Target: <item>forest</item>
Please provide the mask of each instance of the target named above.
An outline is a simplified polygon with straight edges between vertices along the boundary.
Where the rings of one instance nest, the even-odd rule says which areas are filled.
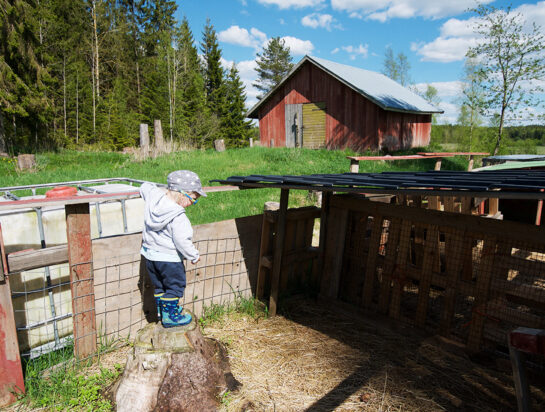
[[[253,129],[244,116],[246,95],[236,65],[226,70],[221,65],[221,51],[214,26],[210,20],[204,22],[200,40],[196,39],[184,17],[180,23],[175,17],[178,7],[173,0],[0,0],[0,152],[15,153],[63,148],[115,150],[138,143],[140,122],[152,126],[155,119],[161,120],[165,140],[183,147],[209,148],[215,139],[224,138],[228,147],[246,146]]]

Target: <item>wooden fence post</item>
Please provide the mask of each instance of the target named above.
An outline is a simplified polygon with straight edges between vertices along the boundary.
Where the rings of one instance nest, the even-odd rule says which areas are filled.
[[[9,279],[7,276],[4,281],[0,282],[0,407],[8,405],[16,401],[15,392],[25,392],[24,383],[15,322],[9,283]]]
[[[154,119],[154,145],[156,150],[160,152],[160,151],[164,150],[164,140],[162,126],[161,121],[160,119],[156,119],[155,121]]]
[[[95,312],[94,283],[92,267],[92,249],[90,227],[89,203],[65,205],[67,230],[68,253],[72,299],[74,342],[74,352],[76,357],[83,358],[96,352],[96,325]]]
[[[275,243],[275,247],[273,259],[273,264],[271,280],[271,291],[269,307],[269,312],[271,316],[275,316],[277,309],[280,277],[282,268],[282,256],[284,248],[284,244],[286,227],[286,219],[289,194],[289,189],[281,189],[281,193],[280,206],[277,224],[277,229]]]

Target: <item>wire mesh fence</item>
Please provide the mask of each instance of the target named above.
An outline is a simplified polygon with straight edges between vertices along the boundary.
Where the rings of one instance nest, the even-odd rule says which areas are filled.
[[[43,354],[73,346],[77,350],[82,345],[101,345],[130,338],[149,321],[156,321],[155,306],[153,302],[153,290],[139,253],[134,253],[117,256],[112,256],[74,265],[70,268],[66,264],[13,274],[10,278],[12,296],[21,354],[25,358],[35,358]],[[228,304],[241,297],[252,297],[252,289],[248,262],[239,238],[234,236],[195,242],[201,254],[201,261],[196,265],[186,262],[187,284],[184,299],[184,307],[199,316],[203,313],[204,308],[213,304]],[[70,281],[70,269],[74,273]]]
[[[339,208],[352,208],[347,215],[347,226],[338,298],[342,300],[382,313],[462,342],[473,349],[506,345],[507,333],[518,326],[545,328],[545,238],[540,228],[528,225],[391,205],[379,205],[364,201],[359,203],[338,201],[332,204]],[[339,222],[333,222],[332,226],[339,226]]]

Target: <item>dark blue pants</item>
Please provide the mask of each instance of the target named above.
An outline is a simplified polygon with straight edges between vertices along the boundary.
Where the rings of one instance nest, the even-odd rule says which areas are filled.
[[[155,294],[159,294],[164,293],[163,297],[168,298],[183,298],[186,285],[186,274],[183,262],[173,262],[151,261],[142,256],[145,261],[150,278],[155,289]]]

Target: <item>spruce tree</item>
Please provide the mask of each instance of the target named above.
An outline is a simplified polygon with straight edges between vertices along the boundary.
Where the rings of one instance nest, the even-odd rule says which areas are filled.
[[[201,50],[203,54],[204,64],[204,70],[205,90],[208,108],[220,119],[224,116],[225,110],[225,98],[224,75],[224,71],[221,65],[221,51],[219,47],[216,31],[208,18],[203,33],[201,46]]]
[[[228,108],[222,124],[227,145],[231,147],[242,147],[247,145],[250,129],[250,123],[245,120],[246,105],[245,107],[246,96],[244,90],[244,86],[240,79],[238,70],[233,62],[233,64],[228,75],[226,83],[227,102]]]
[[[252,85],[264,93],[258,97],[259,99],[279,84],[283,77],[287,75],[293,66],[292,59],[289,47],[285,45],[285,41],[278,37],[274,37],[267,44],[260,55],[258,52],[256,61],[257,65],[256,71],[258,75],[258,80]]]

